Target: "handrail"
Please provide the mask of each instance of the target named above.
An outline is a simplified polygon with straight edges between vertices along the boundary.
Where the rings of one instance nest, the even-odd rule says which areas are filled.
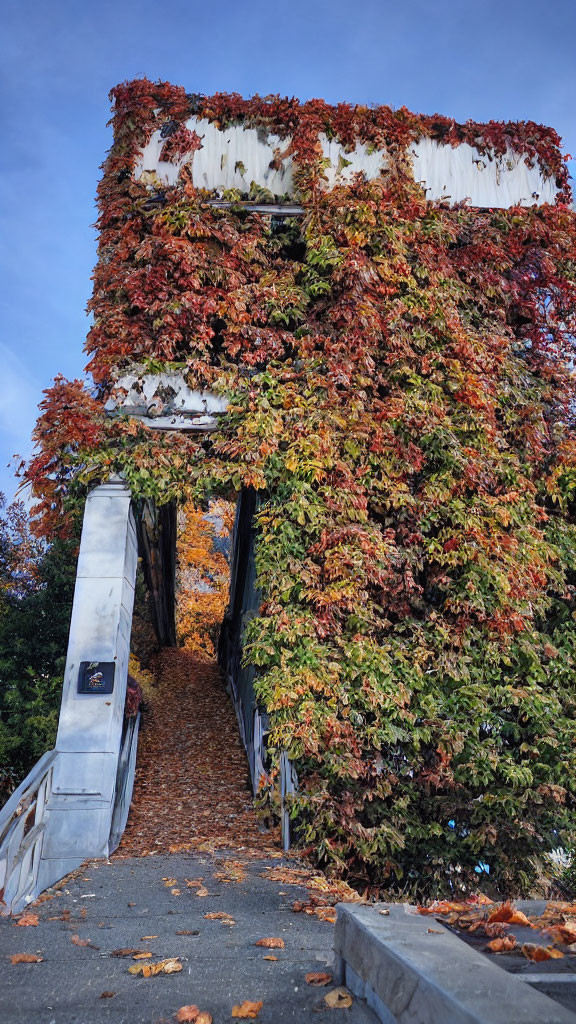
[[[37,895],[36,888],[44,825],[44,810],[51,786],[52,772],[59,753],[55,749],[45,753],[11,796],[0,812],[0,913],[16,913]]]
[[[0,809],[0,849],[4,839],[6,829],[14,816],[19,817],[29,805],[21,806],[26,798],[33,795],[37,791],[43,780],[44,776],[57,757],[57,751],[53,749],[46,752],[38,761],[19,786],[11,795],[6,803]]]

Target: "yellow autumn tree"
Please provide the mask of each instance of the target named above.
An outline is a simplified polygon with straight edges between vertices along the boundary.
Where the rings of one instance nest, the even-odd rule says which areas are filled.
[[[217,546],[217,539],[225,539],[230,536],[233,519],[233,505],[229,502],[221,500],[210,501],[207,512],[188,502],[178,514],[176,622],[178,641],[185,648],[198,654],[211,658],[215,657],[219,631],[228,600],[229,576],[229,566],[226,556]]]

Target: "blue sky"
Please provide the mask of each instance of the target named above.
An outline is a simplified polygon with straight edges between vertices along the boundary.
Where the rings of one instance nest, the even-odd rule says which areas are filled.
[[[237,91],[245,95],[274,93],[407,107],[419,112],[448,114],[460,120],[531,119],[554,126],[564,138],[565,151],[576,153],[576,0],[484,0],[473,4],[467,0],[312,0],[199,3],[194,0],[49,0],[3,0],[0,54],[0,488],[11,497],[17,483],[7,467],[13,453],[28,454],[38,400],[56,373],[80,376],[85,362],[82,350],[88,324],[84,310],[90,294],[90,277],[96,258],[94,197],[101,163],[110,142],[108,90],[118,82],[141,75],[169,80],[193,92]]]

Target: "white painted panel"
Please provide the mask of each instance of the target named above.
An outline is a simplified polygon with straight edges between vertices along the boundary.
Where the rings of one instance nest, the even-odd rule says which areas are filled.
[[[90,805],[88,797],[84,806],[80,806],[63,797],[57,807],[50,807],[47,811],[45,832],[42,853],[42,861],[53,860],[59,861],[74,858],[102,857],[108,855],[108,841],[111,818],[111,809],[108,803],[103,806]],[[61,876],[56,873],[52,880]]]
[[[423,183],[429,199],[437,199],[447,197],[453,202],[461,202],[468,199],[473,207],[508,207],[514,205],[528,206],[554,202],[557,191],[554,179],[544,178],[538,165],[530,167],[524,157],[510,150],[503,156],[490,157],[464,142],[457,147],[442,145],[431,139],[424,138],[411,146],[415,180]]]
[[[165,141],[157,130],[136,160],[134,173],[137,180],[146,170],[166,185],[175,185],[181,166],[187,163],[191,166],[193,182],[198,187],[221,192],[232,187],[248,193],[252,182],[271,191],[275,196],[294,195],[292,156],[290,152],[290,138],[283,140],[274,135],[266,137],[252,129],[237,125],[221,130],[206,120],[191,118],[186,123],[202,140],[201,148],[175,162],[160,161],[160,153]],[[553,203],[558,190],[553,179],[543,175],[539,165],[530,166],[525,157],[510,150],[503,156],[490,156],[465,143],[452,147],[427,138],[423,138],[410,146],[416,180],[423,183],[429,199],[447,198],[453,202],[469,201],[473,207],[502,207]],[[340,142],[320,133],[319,140],[327,163],[324,169],[327,187],[350,181],[359,171],[371,180],[377,178],[388,163],[386,151],[371,150],[361,142],[348,154]],[[278,161],[282,153],[286,153],[279,170],[270,164]]]
[[[52,786],[52,795],[98,795],[102,800],[112,801],[114,793],[117,767],[117,759],[114,753],[92,752],[60,752],[54,768]]]

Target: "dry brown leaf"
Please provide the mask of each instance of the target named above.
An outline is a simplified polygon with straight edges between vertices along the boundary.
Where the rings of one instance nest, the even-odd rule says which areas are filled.
[[[327,972],[310,972],[305,975],[305,982],[310,985],[320,987],[329,984],[333,979],[331,974]]]
[[[200,934],[199,930],[180,930],[175,932],[175,934],[180,936],[181,935],[196,936]]]
[[[285,947],[285,943],[283,939],[279,938],[272,937],[270,938],[264,938],[259,940],[255,942],[255,945],[259,947],[270,948],[277,948],[281,949]]]
[[[172,888],[171,890],[171,894],[174,895],[178,896],[181,895],[181,890],[177,888]]]
[[[35,963],[42,962],[43,958],[35,954],[19,953],[10,956],[10,960],[13,965],[21,963]]]
[[[156,963],[136,965],[128,968],[128,972],[133,975],[141,975],[144,977],[149,977],[157,975],[161,973],[169,974],[178,972],[182,970],[182,965],[178,958],[170,958]]]
[[[99,998],[101,999],[105,999],[114,997],[116,993],[113,991],[109,991],[105,990],[100,994]]]
[[[491,950],[494,953],[499,953],[508,952],[516,948],[517,944],[516,936],[512,935],[495,938],[487,944],[487,948]]]
[[[196,894],[199,897],[205,897],[209,895],[209,892],[207,888],[203,886],[201,886],[201,887],[197,889]]]
[[[38,914],[30,913],[24,913],[15,923],[16,926],[37,926],[39,922]]]
[[[136,954],[131,958],[134,960],[140,960],[152,958],[152,952],[146,952],[141,952]]]
[[[170,888],[177,885],[179,883],[178,882],[177,878],[169,877],[164,877],[163,880],[165,884],[165,887]]]
[[[207,1011],[201,1011],[196,1019],[196,1024],[213,1024],[213,1018],[211,1014]]]
[[[174,854],[190,851],[192,847],[192,843],[181,843],[177,844],[169,845],[169,853]]]
[[[203,878],[195,879],[189,879],[185,878],[184,880],[188,888],[201,887],[203,882]]]
[[[349,991],[344,987],[337,987],[325,995],[324,1000],[327,1005],[331,1008],[342,1008],[342,1009],[351,1007],[353,1003],[353,998]]]
[[[442,930],[438,929],[428,928],[426,933],[433,934],[442,934]]]
[[[141,952],[140,948],[122,948],[112,951],[110,954],[111,957],[119,957],[117,958],[129,957]]]
[[[269,961],[273,961],[277,962],[279,958],[273,955],[265,955],[262,960]]]
[[[225,925],[234,926],[236,922],[228,913],[224,912],[212,912],[204,914],[204,918],[210,920],[217,920],[221,921]]]
[[[239,883],[245,880],[246,876],[246,871],[242,862],[233,860],[226,860],[221,870],[214,872],[214,877],[225,883],[229,883],[234,882]]]
[[[181,1024],[189,1024],[189,1022],[196,1022],[200,1012],[198,1005],[187,1005],[187,1006],[183,1006],[174,1014],[176,1022],[181,1022]]]
[[[565,921],[562,923],[545,929],[546,934],[548,934],[552,937],[554,941],[559,942],[563,944],[570,945],[576,942],[576,922],[572,921]]]
[[[556,959],[563,958],[564,954],[559,950],[552,946],[546,947],[529,943],[524,943],[521,948],[523,955],[532,962],[542,962],[551,959]]]
[[[233,1018],[254,1019],[258,1016],[263,1006],[263,1001],[244,1001],[242,1004],[233,1006],[232,1015]]]
[[[141,941],[146,941],[154,939],[158,937],[158,935],[146,935],[142,937],[141,936]]]

